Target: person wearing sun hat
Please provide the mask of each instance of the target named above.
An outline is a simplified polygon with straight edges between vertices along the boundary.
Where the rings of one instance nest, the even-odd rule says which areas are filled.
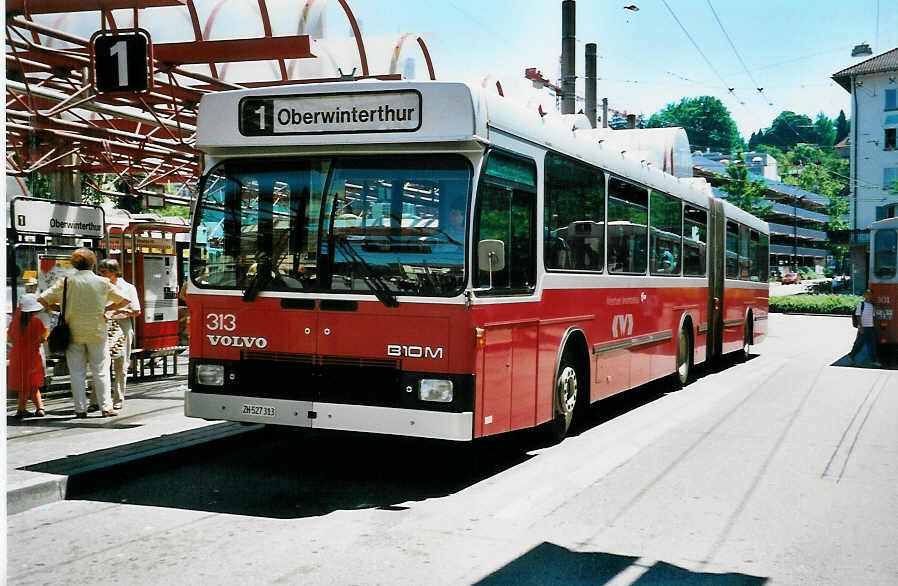
[[[8,329],[7,338],[12,344],[8,357],[9,362],[7,370],[7,390],[18,392],[18,400],[16,418],[21,419],[32,414],[26,411],[27,401],[31,400],[36,407],[35,416],[41,417],[45,415],[44,407],[39,388],[43,385],[44,375],[43,360],[40,353],[40,346],[50,333],[38,316],[43,309],[35,294],[24,294]]]

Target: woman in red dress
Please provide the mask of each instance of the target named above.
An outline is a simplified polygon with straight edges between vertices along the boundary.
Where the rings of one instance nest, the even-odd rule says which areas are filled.
[[[32,415],[26,411],[26,403],[30,398],[36,407],[35,416],[43,417],[45,413],[39,389],[43,384],[43,363],[39,349],[41,344],[50,333],[38,317],[38,313],[43,309],[35,294],[24,294],[21,299],[21,303],[13,317],[8,330],[8,341],[13,344],[8,356],[9,363],[8,368],[7,390],[19,392],[17,411],[15,417],[19,419]]]

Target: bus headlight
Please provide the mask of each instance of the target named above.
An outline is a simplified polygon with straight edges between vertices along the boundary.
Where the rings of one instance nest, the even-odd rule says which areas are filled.
[[[201,385],[212,386],[223,386],[224,382],[224,365],[218,364],[197,364],[196,375],[197,383]]]
[[[422,379],[419,384],[419,399],[426,401],[441,402],[447,403],[453,401],[453,382],[449,380],[435,379]]]

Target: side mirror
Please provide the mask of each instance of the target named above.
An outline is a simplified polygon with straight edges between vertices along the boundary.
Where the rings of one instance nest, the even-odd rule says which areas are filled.
[[[491,273],[499,271],[505,268],[505,246],[503,241],[499,240],[481,240],[478,244],[478,265],[480,270],[486,270]]]
[[[505,268],[505,245],[503,241],[499,240],[488,240],[479,240],[478,247],[478,266],[479,270],[486,270],[489,275],[489,287],[478,289],[478,291],[487,291],[493,288],[492,278],[494,273]]]

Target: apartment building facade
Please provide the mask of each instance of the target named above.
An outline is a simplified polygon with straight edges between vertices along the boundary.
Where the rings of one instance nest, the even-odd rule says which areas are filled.
[[[869,247],[869,227],[873,221],[898,215],[898,109],[898,47],[836,72],[831,78],[851,94],[851,123],[849,135],[850,181],[849,199],[851,204],[849,225],[851,232],[850,242],[852,254],[853,280],[858,287],[865,286],[867,279],[867,254]]]

